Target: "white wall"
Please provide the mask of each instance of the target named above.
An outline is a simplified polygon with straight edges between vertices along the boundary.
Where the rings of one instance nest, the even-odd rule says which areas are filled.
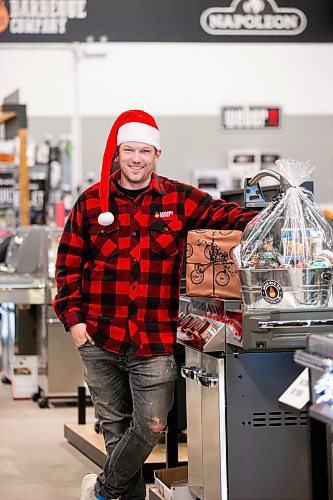
[[[74,61],[72,53],[68,50],[55,49],[47,50],[38,48],[38,44],[32,45],[24,49],[6,49],[6,44],[0,44],[0,104],[4,97],[18,88],[20,92],[20,102],[28,106],[28,116],[69,116],[73,114],[74,90],[73,80],[74,72]]]
[[[0,44],[0,101],[17,87],[21,90],[21,103],[27,103],[29,116],[72,116],[77,110],[81,116],[114,116],[126,109],[141,107],[158,116],[183,115],[219,115],[220,105],[235,104],[257,104],[282,105],[284,114],[333,114],[332,90],[333,86],[333,44],[291,44],[177,43],[111,43],[106,45],[98,44],[95,48],[106,53],[105,57],[80,57],[77,67],[78,87],[75,86],[75,59],[73,55],[73,45],[46,45],[47,49],[35,44],[26,49],[14,45]]]
[[[58,117],[69,119],[73,143],[72,160],[72,186],[81,184],[86,169],[99,172],[104,145],[113,118],[126,109],[143,108],[159,118],[159,123],[167,128],[167,133],[162,135],[164,152],[160,167],[162,173],[187,181],[191,167],[221,168],[227,159],[223,148],[231,147],[230,142],[221,136],[220,109],[222,105],[280,105],[285,117],[304,117],[307,126],[299,120],[302,139],[295,142],[287,132],[287,119],[281,131],[263,139],[259,134],[247,133],[241,138],[237,133],[232,136],[236,147],[262,147],[272,137],[271,150],[277,140],[276,150],[294,157],[310,159],[318,166],[317,192],[320,201],[331,203],[332,151],[328,125],[322,125],[333,113],[333,44],[261,43],[112,43],[108,44],[55,44],[51,45],[35,44],[28,46],[0,44],[0,104],[6,95],[19,88],[22,102],[28,105],[28,117],[43,120],[48,123]],[[97,124],[98,132],[94,142],[95,129],[87,137],[82,129],[83,118],[90,119],[92,124],[104,118],[104,130]],[[187,116],[187,142],[179,131],[179,126]],[[313,123],[320,123],[317,136],[307,121],[313,115]],[[89,143],[91,161],[87,161],[86,144]],[[323,143],[317,138],[325,140],[319,152],[316,146]],[[210,148],[211,157],[207,159],[207,148]]]

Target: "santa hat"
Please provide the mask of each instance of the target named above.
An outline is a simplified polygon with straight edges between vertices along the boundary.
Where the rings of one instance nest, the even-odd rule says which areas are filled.
[[[117,118],[112,127],[108,138],[104,153],[101,174],[99,192],[102,213],[98,217],[99,224],[106,226],[112,224],[114,217],[112,213],[108,211],[110,178],[111,166],[113,161],[117,146],[125,142],[131,142],[131,141],[144,143],[154,146],[158,151],[160,148],[160,135],[159,130],[154,118],[146,112],[139,110],[130,110],[123,113]]]

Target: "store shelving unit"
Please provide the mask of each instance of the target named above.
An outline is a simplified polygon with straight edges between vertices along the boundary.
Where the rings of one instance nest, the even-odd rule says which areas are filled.
[[[27,158],[27,122],[26,105],[18,104],[3,104],[0,108],[0,125],[3,124],[5,128],[5,138],[8,139],[19,138],[20,152],[20,156],[18,176],[19,186],[19,224],[22,226],[30,225],[29,191],[29,176]]]

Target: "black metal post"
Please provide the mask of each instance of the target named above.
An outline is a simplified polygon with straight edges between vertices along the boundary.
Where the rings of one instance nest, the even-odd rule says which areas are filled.
[[[309,417],[311,448],[312,485],[312,489],[313,499],[328,500],[330,498],[328,487],[328,460],[327,433],[326,424],[313,418]]]
[[[174,393],[174,401],[173,406],[168,416],[168,422],[165,440],[166,444],[166,468],[175,467],[179,466],[178,447],[178,430],[177,407],[177,384],[176,382]]]
[[[78,424],[85,424],[86,422],[86,390],[84,386],[79,386],[78,389]]]

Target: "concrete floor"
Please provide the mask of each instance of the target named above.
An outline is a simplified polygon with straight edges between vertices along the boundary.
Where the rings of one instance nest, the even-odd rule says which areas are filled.
[[[0,499],[49,500],[78,500],[80,496],[80,487],[83,476],[88,472],[99,473],[100,468],[83,455],[64,439],[64,423],[77,423],[77,409],[73,407],[40,409],[36,403],[30,400],[12,400],[10,386],[0,383],[0,424],[1,428],[0,441]],[[93,407],[87,407],[87,422],[94,422]]]

